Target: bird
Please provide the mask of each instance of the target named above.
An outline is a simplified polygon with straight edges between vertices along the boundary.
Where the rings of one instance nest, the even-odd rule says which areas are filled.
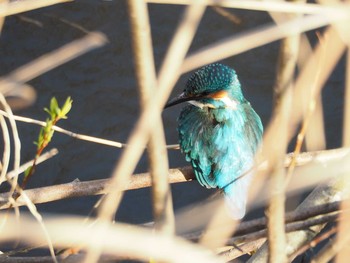
[[[194,72],[189,78],[182,93],[168,102],[165,108],[184,102],[190,103],[183,107],[178,119],[178,132],[180,149],[185,155],[187,161],[191,163],[197,181],[206,188],[219,188],[223,194],[230,216],[234,219],[240,220],[245,216],[248,191],[253,175],[252,171],[255,155],[259,148],[262,140],[263,126],[259,116],[243,95],[240,83],[235,70],[221,63],[214,63],[205,66]]]

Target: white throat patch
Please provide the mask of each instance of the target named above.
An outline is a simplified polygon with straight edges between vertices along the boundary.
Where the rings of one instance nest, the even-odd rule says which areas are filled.
[[[230,97],[223,97],[215,100],[219,100],[224,103],[225,107],[225,108],[229,108],[235,110],[237,109],[237,105],[238,105],[237,101],[234,100],[229,98]],[[205,107],[211,108],[215,108],[216,107],[212,104],[208,103],[202,103],[198,101],[192,100],[194,101],[189,101],[187,102],[193,105],[202,109]]]

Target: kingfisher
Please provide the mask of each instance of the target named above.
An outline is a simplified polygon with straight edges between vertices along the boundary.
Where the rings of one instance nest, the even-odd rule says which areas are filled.
[[[178,121],[179,146],[187,161],[191,164],[197,180],[201,185],[207,188],[219,188],[223,192],[229,213],[233,219],[242,219],[245,214],[248,190],[252,177],[252,168],[254,164],[254,157],[262,140],[263,126],[260,118],[243,95],[240,82],[234,69],[219,63],[215,63],[203,67],[192,74],[186,84],[184,91],[166,104],[165,108],[184,102],[190,103],[182,109]]]

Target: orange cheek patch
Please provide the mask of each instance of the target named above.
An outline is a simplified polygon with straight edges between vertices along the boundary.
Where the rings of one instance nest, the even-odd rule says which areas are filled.
[[[224,90],[222,90],[217,92],[216,92],[209,95],[207,96],[214,99],[220,99],[224,98],[228,96],[228,92]]]

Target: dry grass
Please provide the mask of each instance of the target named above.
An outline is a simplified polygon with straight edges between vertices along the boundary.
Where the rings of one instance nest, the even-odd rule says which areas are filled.
[[[306,150],[314,150],[316,144],[324,146],[324,126],[320,95],[325,83],[349,45],[350,5],[345,2],[312,4],[268,1],[211,1],[129,0],[136,67],[140,91],[142,95],[142,111],[115,167],[100,203],[96,219],[75,217],[68,215],[55,217],[39,214],[34,205],[24,192],[21,197],[36,220],[28,215],[12,215],[11,211],[1,212],[0,241],[22,240],[29,243],[49,248],[54,259],[54,248],[80,248],[82,254],[87,254],[86,261],[97,262],[99,258],[107,255],[117,258],[130,258],[145,261],[192,262],[223,262],[258,248],[249,262],[262,261],[281,262],[293,259],[324,227],[325,223],[314,225],[312,235],[306,229],[284,235],[284,195],[319,184],[297,209],[295,213],[301,213],[318,205],[346,199],[341,209],[349,211],[349,150],[350,140],[349,99],[350,59],[347,55],[347,81],[344,114],[343,148],[333,151],[323,151],[323,158],[317,157],[299,167],[294,167],[301,151],[301,147],[306,135]],[[161,111],[171,91],[181,74],[202,66],[287,37],[300,37],[303,47],[308,47],[307,58],[298,56],[299,41],[292,41],[291,48],[295,51],[293,64],[284,78],[277,78],[276,85],[288,86],[288,90],[276,105],[283,105],[275,110],[266,130],[262,149],[256,159],[256,172],[254,184],[251,188],[249,202],[251,207],[267,200],[269,206],[268,243],[259,235],[252,241],[232,244],[231,237],[239,223],[230,219],[223,208],[221,200],[211,200],[196,207],[200,212],[195,215],[186,209],[177,215],[177,220],[184,222],[190,216],[197,225],[183,227],[189,229],[205,223],[204,215],[215,214],[205,231],[196,235],[193,239],[200,242],[189,242],[186,238],[173,235],[174,221],[168,180],[160,180],[168,168],[164,142],[157,145],[150,135],[155,134],[162,139]],[[38,95],[26,82],[94,48],[104,45],[107,40],[103,34],[86,32],[86,36],[23,66],[0,79],[0,101],[4,110],[0,112],[0,116],[4,145],[2,157],[0,182],[9,181],[13,191],[23,193],[17,185],[18,174],[22,172],[20,156],[20,141],[15,122],[22,121],[43,125],[41,122],[14,115],[6,100],[6,96],[18,95],[25,104],[32,103]],[[254,30],[224,39],[191,54],[187,54],[207,5],[270,12],[276,23],[263,26],[257,25]],[[155,231],[128,224],[112,223],[126,188],[144,150],[148,144],[151,157],[154,194]],[[155,74],[148,20],[147,6],[146,2],[150,3],[187,5],[167,52],[158,75]],[[344,213],[338,219],[340,223],[336,239],[330,239],[327,246],[315,257],[322,262],[336,256],[338,262],[344,262],[348,252],[344,248],[349,244],[348,214]],[[66,1],[36,1],[24,0],[0,3],[0,16],[2,17]],[[59,131],[76,138],[123,148],[126,144],[74,133],[55,127]],[[286,174],[283,167],[287,146],[295,134],[299,139],[289,168]],[[321,27],[326,27],[317,46],[312,50],[303,33]],[[282,198],[273,198],[276,191],[266,191],[266,181],[274,190],[279,189],[278,193]],[[152,98],[148,94],[155,85],[158,92]],[[12,156],[14,160],[13,170],[9,172],[9,160]],[[14,208],[17,202],[9,195],[8,201]],[[286,10],[293,15],[284,17],[278,14]],[[13,150],[10,146],[11,138],[15,142]],[[221,247],[221,256],[214,253]],[[300,72],[295,76],[296,63]],[[310,133],[310,127],[318,127]],[[237,253],[237,245],[243,250]],[[9,128],[4,117],[9,119]],[[302,130],[297,130],[302,123]]]

